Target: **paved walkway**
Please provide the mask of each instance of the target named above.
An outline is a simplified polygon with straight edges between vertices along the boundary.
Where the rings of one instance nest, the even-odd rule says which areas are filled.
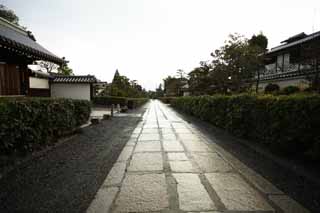
[[[296,213],[309,212],[304,208],[286,195],[261,176],[246,166],[215,143],[213,143],[195,127],[186,122],[170,108],[157,101],[153,101],[150,105],[142,120],[134,131],[119,157],[95,197],[87,211],[88,213],[111,212],[233,212],[285,212]]]

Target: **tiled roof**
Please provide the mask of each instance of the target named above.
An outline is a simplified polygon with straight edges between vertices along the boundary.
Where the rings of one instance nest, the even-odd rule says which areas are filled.
[[[97,81],[96,77],[91,75],[87,75],[85,76],[54,76],[53,80],[51,81],[54,83],[96,83]]]
[[[302,44],[303,43],[307,42],[316,38],[320,38],[320,31],[313,33],[299,40],[291,42],[292,43],[289,43],[272,48],[271,50],[266,53],[269,54],[282,50],[283,50],[287,48]]]
[[[49,61],[60,64],[65,62],[64,60],[55,55],[46,49],[36,42],[31,32],[27,31],[22,28],[11,23],[0,17],[0,46],[4,47],[16,52],[21,53],[28,54],[37,59]]]

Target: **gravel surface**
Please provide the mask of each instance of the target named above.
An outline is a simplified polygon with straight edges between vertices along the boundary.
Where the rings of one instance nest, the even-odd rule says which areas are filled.
[[[0,212],[66,212],[70,213],[75,212],[85,212],[97,191],[109,172],[131,134],[141,117],[133,116],[144,111],[144,107],[120,117],[115,117],[111,120],[102,121],[100,124],[84,128],[81,133],[67,141],[45,154],[12,171],[0,180]]]

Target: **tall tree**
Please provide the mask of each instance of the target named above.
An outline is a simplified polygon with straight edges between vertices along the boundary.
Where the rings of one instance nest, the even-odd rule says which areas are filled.
[[[3,5],[1,3],[0,5],[0,17],[1,17],[5,19],[10,22],[15,23],[13,24],[19,25],[19,18],[15,13],[14,11],[9,9]]]
[[[242,92],[247,90],[252,87],[252,79],[255,75],[257,70],[262,63],[262,62],[259,56],[261,52],[260,47],[266,46],[265,42],[261,42],[263,36],[249,40],[242,36],[238,34],[234,34],[229,36],[229,38],[222,47],[210,55],[213,57],[212,65],[213,67],[211,75],[215,78],[218,78],[221,82],[216,85],[223,85],[222,91],[228,92],[226,91],[235,92]]]
[[[255,56],[256,74],[256,94],[258,91],[260,80],[260,73],[263,68],[264,70],[263,55],[267,50],[268,42],[268,41],[267,37],[260,32],[261,33],[257,35],[253,35],[249,41],[248,40],[249,46],[250,48],[253,53],[252,55]]]
[[[200,67],[195,68],[188,74],[189,78],[188,82],[189,84],[189,88],[191,95],[200,95],[211,94],[211,87],[212,81],[209,74],[211,69],[211,65],[206,62],[200,62]]]
[[[72,69],[68,67],[67,63],[66,63],[62,65],[58,68],[58,72],[56,73],[63,75],[74,75],[74,74]]]

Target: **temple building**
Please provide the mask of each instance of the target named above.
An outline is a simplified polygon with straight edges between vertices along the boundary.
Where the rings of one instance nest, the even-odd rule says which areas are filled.
[[[319,82],[320,60],[320,31],[309,35],[301,33],[291,37],[281,42],[282,44],[269,50],[264,56],[265,65],[264,69],[258,71],[256,78],[258,85],[259,91],[263,91],[266,85],[271,84],[278,84],[281,89],[287,86],[298,86],[301,90],[310,87],[314,82]]]
[[[30,31],[28,31],[21,27],[11,23],[3,18],[0,18],[0,96],[50,96],[50,85],[49,80],[50,76],[46,74],[28,69],[28,65],[32,64],[36,61],[41,60],[51,62],[60,65],[65,63],[64,59],[58,57],[37,43],[35,38]]]

